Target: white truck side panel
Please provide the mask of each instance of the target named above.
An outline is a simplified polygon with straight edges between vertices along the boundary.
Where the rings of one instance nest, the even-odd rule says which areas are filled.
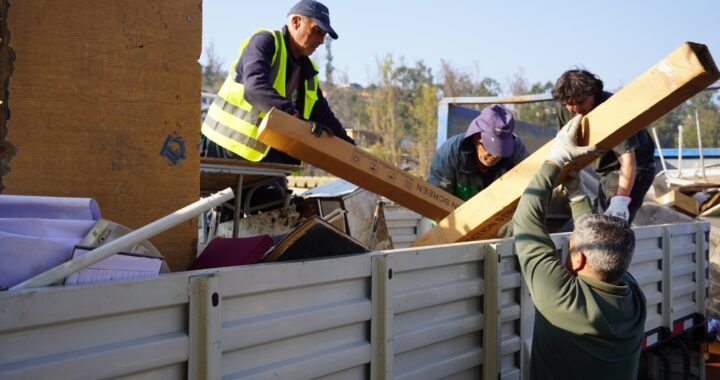
[[[484,281],[483,260],[485,254],[483,245],[471,243],[443,246],[441,254],[419,254],[418,250],[412,249],[397,251],[388,256],[392,263],[389,267],[392,271],[391,290],[394,314],[393,318],[392,347],[394,367],[392,373],[395,379],[409,379],[421,377],[440,378],[471,369],[469,378],[479,378],[482,361],[483,298]]]
[[[650,227],[640,227],[635,229],[636,241],[636,245],[630,272],[635,278],[642,290],[646,298],[647,306],[647,315],[645,327],[647,331],[662,327],[662,282],[663,278],[662,274],[663,242],[663,229],[652,226]]]
[[[457,379],[486,378],[520,379],[528,364],[534,309],[519,269],[511,239],[378,252],[314,261],[266,264],[171,274],[156,278],[90,286],[9,291],[0,294],[0,379],[89,379],[111,377],[170,379],[262,378],[385,379],[444,378]],[[649,299],[646,332],[659,327],[673,328],[672,323],[704,310],[707,284],[707,222],[636,228],[637,247],[631,269]],[[561,252],[566,252],[567,235],[552,236]]]
[[[409,247],[423,231],[419,231],[422,218],[421,215],[413,211],[402,208],[393,208],[389,207],[384,209],[385,219],[389,235],[395,249]]]

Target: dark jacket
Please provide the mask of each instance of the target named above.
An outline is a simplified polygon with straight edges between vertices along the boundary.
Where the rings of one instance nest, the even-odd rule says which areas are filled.
[[[428,178],[428,182],[462,199],[467,200],[490,185],[494,181],[527,157],[528,153],[520,137],[514,135],[514,151],[511,157],[503,158],[486,172],[481,172],[478,166],[478,160],[476,151],[471,139],[471,135],[481,131],[471,131],[472,127],[478,129],[472,122],[467,133],[451,137],[437,150],[432,160]]]
[[[299,86],[295,102],[286,97],[282,97],[273,87],[269,80],[272,57],[275,51],[274,40],[271,32],[260,32],[252,36],[235,68],[235,81],[245,86],[245,99],[263,112],[268,112],[273,106],[291,115],[303,109],[305,96],[303,83],[305,79],[309,79],[318,74],[308,57],[301,57],[297,61],[293,58],[290,49],[290,38],[286,27],[282,28],[288,53],[287,64],[288,81],[295,67],[300,66],[300,77]],[[333,113],[320,88],[318,88],[318,99],[310,116],[310,120],[326,125],[333,129],[335,135],[349,142],[354,143]]]

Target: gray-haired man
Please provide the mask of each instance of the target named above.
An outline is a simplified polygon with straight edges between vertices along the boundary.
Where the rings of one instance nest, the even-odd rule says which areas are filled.
[[[531,379],[636,379],[646,314],[646,300],[636,281],[627,271],[631,261],[635,243],[634,234],[625,220],[616,217],[592,214],[588,199],[582,192],[576,176],[565,183],[570,195],[575,228],[571,236],[567,261],[563,265],[556,254],[556,250],[545,225],[545,215],[555,182],[565,163],[585,154],[594,153],[595,147],[578,147],[576,141],[577,132],[582,116],[577,116],[564,126],[557,136],[547,160],[533,178],[521,199],[513,218],[516,249],[522,272],[530,290],[536,308],[531,355]]]

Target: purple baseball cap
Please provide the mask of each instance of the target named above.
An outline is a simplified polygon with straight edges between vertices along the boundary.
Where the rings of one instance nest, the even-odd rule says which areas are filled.
[[[329,11],[327,7],[318,1],[310,0],[301,0],[290,9],[287,15],[296,14],[312,18],[321,29],[327,33],[334,39],[338,39],[338,35],[330,25]]]
[[[499,157],[509,157],[513,154],[514,148],[513,138],[514,122],[514,118],[511,112],[502,106],[496,104],[485,107],[481,112],[479,116],[472,121],[465,135],[466,138],[480,132],[483,145],[488,152],[494,156]]]

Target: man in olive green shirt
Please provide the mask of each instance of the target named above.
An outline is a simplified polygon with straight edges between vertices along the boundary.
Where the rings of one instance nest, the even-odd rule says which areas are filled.
[[[533,178],[521,199],[513,218],[516,249],[522,272],[536,308],[532,342],[530,374],[532,379],[635,379],[637,375],[646,314],[646,300],[635,279],[627,271],[631,261],[635,243],[634,234],[626,221],[618,217],[590,214],[590,204],[582,192],[578,179],[566,181],[576,226],[570,238],[568,260],[562,264],[545,225],[545,214],[557,178],[564,164],[582,155],[596,152],[595,147],[577,147],[576,138],[581,116],[576,116],[558,134],[547,160]]]

